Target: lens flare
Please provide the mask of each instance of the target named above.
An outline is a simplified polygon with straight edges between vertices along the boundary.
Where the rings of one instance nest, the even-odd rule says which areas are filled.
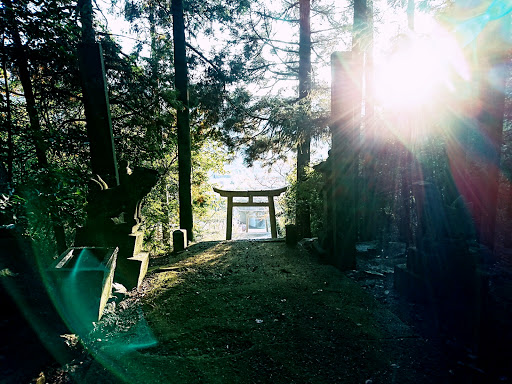
[[[467,20],[456,27],[455,32],[458,36],[463,47],[473,42],[489,23],[502,18],[512,12],[512,1],[508,0],[494,0],[485,12]]]
[[[448,92],[455,92],[457,88],[457,82],[469,80],[470,72],[461,50],[454,39],[439,27],[431,36],[406,35],[399,41],[395,50],[384,64],[377,68],[375,89],[376,97],[380,105],[388,109],[403,109],[435,104],[441,101],[439,98]]]

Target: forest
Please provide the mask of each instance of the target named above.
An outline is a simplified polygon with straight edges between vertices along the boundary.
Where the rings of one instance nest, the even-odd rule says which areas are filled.
[[[499,1],[468,8],[455,3],[361,4],[334,4],[319,2],[309,5],[290,3],[259,9],[249,2],[184,3],[184,46],[185,74],[180,72],[171,4],[147,2],[112,2],[95,11],[93,37],[102,45],[116,159],[134,166],[147,166],[162,175],[144,205],[146,240],[161,249],[168,248],[171,229],[187,228],[191,239],[198,235],[192,229],[192,212],[198,222],[216,202],[208,184],[208,172],[221,170],[225,162],[237,153],[250,165],[256,160],[268,164],[284,158],[296,163],[289,179],[293,186],[285,200],[285,223],[296,223],[303,237],[317,236],[322,223],[319,172],[314,172],[310,152],[322,142],[330,146],[329,57],[336,50],[351,50],[364,57],[361,67],[361,115],[358,142],[352,144],[358,152],[362,198],[358,204],[358,236],[367,241],[376,235],[367,227],[369,210],[391,219],[403,239],[414,229],[412,183],[421,179],[437,180],[445,201],[452,202],[459,194],[447,185],[455,155],[465,156],[469,170],[488,169],[486,179],[467,180],[473,190],[502,186],[503,199],[497,200],[497,191],[481,191],[493,206],[485,215],[485,244],[492,248],[497,230],[506,227],[510,215],[507,119],[509,5]],[[14,224],[52,254],[60,253],[72,243],[76,228],[84,224],[88,181],[99,169],[92,170],[82,87],[78,61],[78,47],[86,38],[78,3],[20,1],[3,5],[2,176],[2,224]],[[121,38],[109,32],[104,13],[117,11],[129,22],[133,42],[130,53],[122,50]],[[190,164],[180,167],[178,144],[181,130],[190,132]],[[438,24],[432,35],[414,32],[415,16],[429,14]],[[503,92],[486,94],[478,76],[490,70],[488,81]],[[190,184],[180,196],[179,171],[190,167],[190,175],[181,175]],[[487,119],[485,134],[467,127]],[[394,24],[390,15],[402,15],[406,25]],[[479,148],[483,134],[488,140],[489,148]],[[179,88],[185,86],[189,97],[183,101]],[[483,115],[477,103],[484,103],[487,116]],[[380,44],[378,55],[374,55],[374,41]],[[179,120],[186,120],[187,128],[179,129]],[[187,78],[186,84],[178,85],[178,78]],[[189,115],[180,119],[180,111]],[[388,56],[382,60],[383,48]],[[498,200],[502,211],[496,210]]]
[[[213,175],[227,174],[228,164],[243,158],[242,174],[255,165],[270,171],[278,164],[286,164],[285,183],[258,189],[288,188],[277,201],[277,238],[286,238],[287,245],[305,247],[321,261],[344,272],[369,270],[362,254],[384,254],[399,244],[401,258],[390,281],[400,294],[419,301],[431,297],[437,321],[472,355],[486,356],[481,364],[498,377],[512,380],[511,372],[484,365],[510,347],[495,347],[495,340],[512,341],[509,319],[512,293],[512,177],[511,82],[512,4],[511,0],[336,0],[259,1],[247,0],[1,0],[0,11],[2,36],[0,94],[0,261],[2,285],[16,272],[16,253],[28,253],[28,269],[60,269],[78,247],[118,247],[117,268],[124,287],[141,291],[145,274],[162,268],[162,260],[186,248],[224,239],[226,202],[215,192]],[[213,217],[221,217],[222,230],[212,235]],[[100,320],[110,292],[100,294]],[[102,283],[104,290],[114,285],[113,270]],[[490,335],[480,328],[497,326]]]

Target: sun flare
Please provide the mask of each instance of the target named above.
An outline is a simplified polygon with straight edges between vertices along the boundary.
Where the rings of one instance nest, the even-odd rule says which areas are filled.
[[[384,107],[402,109],[431,105],[440,101],[439,97],[447,91],[454,92],[459,80],[469,80],[469,70],[462,51],[450,35],[439,28],[432,35],[416,35],[411,33],[403,36],[396,42],[394,51],[376,68],[375,79],[375,93],[378,103]]]

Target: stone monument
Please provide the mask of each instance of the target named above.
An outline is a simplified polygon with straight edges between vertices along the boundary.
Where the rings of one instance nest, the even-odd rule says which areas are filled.
[[[128,162],[120,162],[119,185],[111,188],[98,176],[91,181],[87,209],[87,219],[84,227],[77,230],[74,247],[94,246],[119,248],[115,279],[128,289],[139,287],[147,271],[149,259],[149,253],[142,251],[143,232],[139,230],[142,223],[141,210],[141,204],[143,197],[147,195],[158,180],[159,176],[157,171],[141,167],[129,168]]]

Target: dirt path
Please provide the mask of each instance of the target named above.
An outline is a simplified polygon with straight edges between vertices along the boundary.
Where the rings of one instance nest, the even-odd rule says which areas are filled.
[[[425,340],[420,337],[352,280],[331,266],[323,265],[301,248],[290,249],[283,242],[261,241],[225,241],[196,244],[182,254],[153,260],[151,271],[139,292],[133,292],[117,305],[116,310],[106,314],[87,343],[97,358],[75,362],[53,377],[54,382],[65,382],[72,370],[75,382],[96,383],[379,383],[448,383],[448,369],[443,366],[441,355]]]

